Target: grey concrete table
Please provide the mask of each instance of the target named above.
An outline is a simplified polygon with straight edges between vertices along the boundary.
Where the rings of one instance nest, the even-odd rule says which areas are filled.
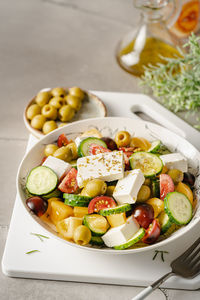
[[[122,71],[116,63],[114,56],[115,47],[120,37],[138,21],[138,12],[134,9],[130,0],[38,0],[32,1],[22,0],[14,1],[8,0],[0,2],[0,77],[1,91],[0,102],[1,106],[0,133],[1,169],[0,182],[1,189],[0,206],[0,258],[2,257],[16,192],[15,183],[17,169],[26,147],[28,137],[28,133],[24,126],[22,118],[23,110],[28,100],[41,88],[49,86],[69,86],[78,85],[86,89],[112,91],[139,92],[137,79]],[[7,278],[0,272],[0,300],[47,299],[90,299],[94,300],[105,299],[129,299],[138,293],[142,288],[77,283]],[[199,299],[200,295],[198,291],[191,292],[187,291],[157,290],[147,299],[166,299],[165,293],[169,299],[187,299],[192,296],[194,300]]]

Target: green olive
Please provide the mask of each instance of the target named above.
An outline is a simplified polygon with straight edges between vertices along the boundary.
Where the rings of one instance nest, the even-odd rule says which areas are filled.
[[[151,193],[151,191],[149,187],[150,186],[142,185],[138,193],[137,197],[137,201],[139,202],[143,202],[147,201],[150,197]]]
[[[70,105],[66,105],[62,106],[59,110],[59,119],[63,122],[69,121],[74,117],[75,111]]]
[[[66,104],[65,100],[63,100],[65,99],[59,96],[56,96],[52,98],[51,99],[49,103],[49,104],[53,106],[57,109],[61,108],[62,106]]]
[[[86,192],[85,188],[83,188],[80,194],[81,196],[85,196],[90,197]]]
[[[108,196],[112,196],[115,188],[115,186],[108,186],[106,192],[107,197]]]
[[[78,87],[73,87],[69,89],[69,91],[70,95],[80,98],[82,100],[83,100],[85,95],[84,94],[83,90],[82,90]]]
[[[67,103],[68,104],[77,111],[80,110],[82,103],[81,99],[75,96],[69,95],[68,94],[65,98]]]
[[[60,123],[58,126],[58,128],[59,128],[63,127],[69,123],[65,122],[64,123]]]
[[[178,183],[183,181],[184,176],[183,172],[177,169],[172,169],[167,172],[167,173],[172,179],[175,185],[178,184]]]
[[[87,183],[84,189],[85,189],[86,194],[87,194],[91,197],[96,197],[96,196],[105,194],[106,190],[107,190],[107,186],[105,182],[99,179],[93,179]]]
[[[42,91],[44,92],[39,92],[36,97],[35,100],[38,105],[42,107],[43,106],[49,102],[50,98],[51,97],[50,92],[46,91]]]
[[[41,114],[34,116],[32,120],[31,121],[31,126],[35,129],[41,130],[42,129],[45,122],[46,122],[46,118],[42,115]]]
[[[51,95],[54,97],[57,96],[64,97],[66,94],[66,92],[63,88],[59,87],[55,87],[57,88],[53,88],[51,91]]]
[[[78,153],[76,144],[73,142],[71,143],[69,143],[66,147],[71,153],[72,158],[73,160],[78,158]]]
[[[47,104],[43,106],[42,109],[42,115],[43,115],[47,118],[53,120],[55,120],[57,117],[57,109],[53,106],[49,104]]]
[[[53,156],[60,159],[65,161],[68,162],[72,160],[72,154],[70,150],[70,149],[65,146],[63,146],[59,148],[54,152]]]
[[[27,110],[26,115],[29,120],[32,120],[34,116],[35,116],[41,113],[41,107],[37,104],[33,104],[29,106]]]
[[[74,167],[75,166],[77,166],[77,160],[75,159],[71,161],[70,160],[70,164]]]
[[[144,185],[150,186],[151,185],[151,181],[150,178],[145,178]]]
[[[115,137],[115,141],[118,147],[125,147],[129,145],[131,140],[131,136],[130,136],[129,132],[125,131],[121,131],[117,132],[117,133]]]
[[[82,246],[86,245],[90,242],[91,238],[91,232],[89,228],[84,225],[79,225],[77,228],[76,226],[73,234],[73,239],[75,243]]]
[[[44,153],[45,156],[52,156],[54,152],[58,149],[58,146],[54,144],[49,144],[45,146]]]
[[[55,121],[51,120],[50,121],[46,121],[43,126],[42,130],[44,134],[48,134],[50,132],[56,129],[57,129],[57,125]]]

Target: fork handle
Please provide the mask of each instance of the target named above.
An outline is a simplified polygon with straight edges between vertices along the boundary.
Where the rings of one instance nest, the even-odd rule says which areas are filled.
[[[144,299],[158,287],[166,280],[170,277],[174,275],[174,274],[172,271],[168,273],[161,277],[160,279],[156,281],[151,285],[147,287],[141,292],[138,295],[131,299],[132,300],[140,300]]]

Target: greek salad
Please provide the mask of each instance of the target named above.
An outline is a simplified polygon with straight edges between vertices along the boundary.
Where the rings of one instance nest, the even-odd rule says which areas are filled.
[[[159,139],[151,142],[144,138],[133,136],[127,131],[118,131],[113,139],[109,137],[103,137],[99,131],[94,128],[85,132],[72,141],[64,134],[60,135],[55,143],[49,144],[44,147],[44,157],[40,165],[33,168],[26,177],[27,207],[45,222],[54,228],[61,238],[82,245],[90,245],[113,248],[117,250],[146,246],[167,237],[180,227],[190,222],[195,204],[193,189],[195,178],[188,170],[188,161],[181,153],[171,153]]]

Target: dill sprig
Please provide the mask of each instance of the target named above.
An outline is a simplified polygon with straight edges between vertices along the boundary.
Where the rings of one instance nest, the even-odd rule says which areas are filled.
[[[188,111],[193,114],[197,112],[198,114],[196,120],[197,124],[194,126],[198,129],[200,129],[200,60],[200,45],[199,43],[200,37],[197,37],[192,33],[187,42],[183,47],[187,47],[188,49],[187,53],[184,53],[179,49],[181,56],[179,57],[170,58],[162,57],[165,61],[164,65],[160,63],[156,66],[150,65],[145,68],[144,76],[142,78],[142,84],[146,85],[152,89],[154,96],[159,97],[165,106],[171,110],[175,112],[184,111]]]

